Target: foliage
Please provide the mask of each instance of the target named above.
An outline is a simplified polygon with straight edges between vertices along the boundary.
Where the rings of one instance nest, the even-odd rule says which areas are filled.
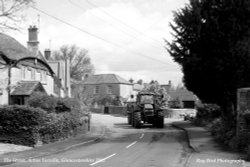
[[[81,80],[85,78],[85,77],[94,73],[94,66],[92,65],[90,57],[88,55],[88,51],[85,49],[83,49],[75,45],[62,45],[61,48],[53,53],[53,58],[56,60],[69,60],[70,64],[70,77],[73,79],[77,80]]]
[[[4,106],[0,107],[0,127],[1,137],[5,137],[8,142],[16,144],[20,144],[29,146],[33,146],[37,142],[39,134],[39,130],[44,123],[45,123],[47,119],[47,115],[46,111],[43,110],[38,108],[34,108],[27,106],[21,106],[16,105],[12,106]]]
[[[76,134],[78,128],[84,125],[84,122],[82,118],[86,118],[86,109],[81,106],[80,102],[75,99],[71,98],[60,98],[49,96],[45,94],[37,93],[30,97],[28,101],[28,105],[35,107],[41,108],[45,110],[49,113],[48,118],[48,122],[47,120],[40,129],[39,132],[40,136],[40,140],[44,143],[48,143],[56,141],[73,135]]]
[[[219,118],[216,119],[212,122],[210,130],[212,135],[214,136],[216,140],[224,145],[229,146],[230,142],[234,137],[236,133],[235,129],[227,130],[227,128],[225,126],[224,122]]]
[[[82,107],[86,108],[86,106],[88,106],[92,105],[92,100],[93,102],[94,97],[93,95],[88,93],[85,89],[85,86],[84,86],[80,83],[77,81],[73,80],[72,82],[71,80],[71,92],[73,97],[78,100]]]
[[[244,118],[247,125],[250,125],[250,113],[246,112],[247,113],[243,113],[242,116]]]
[[[232,127],[233,111],[236,107],[236,92],[238,88],[250,86],[250,76],[248,75],[250,71],[250,14],[250,2],[247,0],[234,1],[222,0],[218,1],[204,0],[190,0],[190,3],[183,8],[174,13],[174,19],[171,25],[175,39],[171,42],[167,42],[168,46],[168,51],[175,61],[181,65],[184,76],[183,80],[187,89],[193,92],[205,103],[216,103],[222,107],[222,115],[227,127],[230,129]]]
[[[221,115],[221,110],[219,106],[215,104],[202,104],[198,106],[197,107],[197,113],[196,115],[197,119],[206,119],[207,121],[211,121],[215,119],[220,117]]]
[[[53,99],[51,96],[52,101],[57,101],[56,106],[51,113],[51,108],[49,108],[49,113],[42,109],[40,109],[38,105],[34,108],[30,106],[5,106],[0,108],[0,133],[3,135],[0,137],[5,137],[8,142],[30,146],[34,146],[38,141],[42,141],[44,143],[48,143],[60,140],[76,134],[78,130],[85,129],[85,118],[86,114],[82,112],[81,108],[78,102],[73,99],[67,98],[57,98]],[[44,107],[44,103],[40,103]],[[37,102],[32,104],[38,104]]]
[[[36,108],[40,108],[48,112],[48,113],[55,112],[56,112],[57,103],[57,99],[51,96],[49,96],[46,94],[38,92],[35,93],[28,99],[27,104],[32,107]]]
[[[32,107],[39,108],[40,108],[48,112],[49,113],[57,113],[68,112],[83,113],[84,108],[82,107],[80,102],[78,100],[71,98],[65,97],[67,98],[61,98],[45,95],[47,94],[39,93],[39,92],[34,94],[28,99],[27,104]]]
[[[204,103],[206,104],[197,104],[196,107],[197,112],[196,115],[195,119],[193,121],[196,125],[201,126],[205,126],[209,128],[211,128],[212,124],[214,123],[213,121],[221,117],[221,109],[218,105],[214,104],[208,104]]]
[[[152,80],[147,86],[146,84],[142,91],[150,92],[160,96],[163,96],[163,98],[159,99],[160,101],[161,106],[167,106],[168,104],[168,100],[169,102],[170,97],[166,90],[164,89],[166,88],[161,87],[158,82],[159,81],[156,81]]]
[[[12,30],[19,30],[20,26],[20,24],[23,20],[24,19],[23,10],[25,9],[35,1],[32,0],[2,0],[0,3],[0,18],[1,20],[0,25],[0,29],[1,31]]]
[[[172,108],[182,108],[181,102],[179,98],[178,97],[168,102],[169,107]]]
[[[143,85],[143,80],[141,79],[139,79],[136,83],[140,85]]]
[[[76,135],[79,128],[84,125],[84,124],[83,120],[82,122],[79,116],[71,112],[68,112],[64,113],[58,113],[60,114],[50,113],[49,116],[49,121],[48,121],[39,129],[40,139],[43,143],[49,143],[53,142]]]

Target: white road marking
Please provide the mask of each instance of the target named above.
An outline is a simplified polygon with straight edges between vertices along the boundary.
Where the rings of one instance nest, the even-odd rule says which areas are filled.
[[[140,137],[141,140],[144,136],[144,135],[143,133]]]
[[[116,153],[113,154],[107,157],[97,161],[89,165],[91,165],[92,166],[104,161],[116,155]]]
[[[137,143],[137,141],[136,141],[132,143],[125,148],[128,148]]]

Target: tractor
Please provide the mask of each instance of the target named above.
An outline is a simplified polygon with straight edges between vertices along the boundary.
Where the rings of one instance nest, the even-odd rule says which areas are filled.
[[[163,128],[164,126],[164,117],[163,110],[160,108],[159,103],[160,105],[159,100],[162,97],[160,96],[152,93],[144,92],[139,92],[136,99],[132,102],[128,102],[127,107],[128,124],[129,124],[136,128],[141,128],[142,125],[147,123],[149,124],[153,124],[153,126],[159,128]]]

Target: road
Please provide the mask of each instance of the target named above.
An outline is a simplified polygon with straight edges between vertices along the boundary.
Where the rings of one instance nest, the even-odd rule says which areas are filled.
[[[165,118],[165,127],[161,129],[154,128],[150,125],[146,125],[140,129],[135,129],[128,125],[127,124],[127,119],[124,117],[105,115],[93,114],[92,119],[93,124],[99,124],[106,127],[105,130],[104,136],[98,140],[98,141],[74,148],[67,151],[44,157],[24,160],[27,162],[18,162],[7,166],[16,167],[86,167],[90,166],[97,167],[180,167],[184,166],[191,153],[187,145],[185,134],[181,131],[170,126],[171,120]],[[23,161],[21,158],[19,161]]]

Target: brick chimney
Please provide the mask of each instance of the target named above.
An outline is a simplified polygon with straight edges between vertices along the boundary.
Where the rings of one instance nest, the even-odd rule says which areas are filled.
[[[38,28],[34,25],[35,26],[30,26],[28,29],[28,39],[27,46],[29,50],[35,54],[34,56],[36,56],[38,53],[39,48],[38,44],[39,46],[38,35]]]
[[[51,50],[49,49],[45,49],[44,54],[46,60],[49,60],[51,57]]]
[[[172,85],[171,80],[169,80],[168,83],[168,84],[171,88]]]

